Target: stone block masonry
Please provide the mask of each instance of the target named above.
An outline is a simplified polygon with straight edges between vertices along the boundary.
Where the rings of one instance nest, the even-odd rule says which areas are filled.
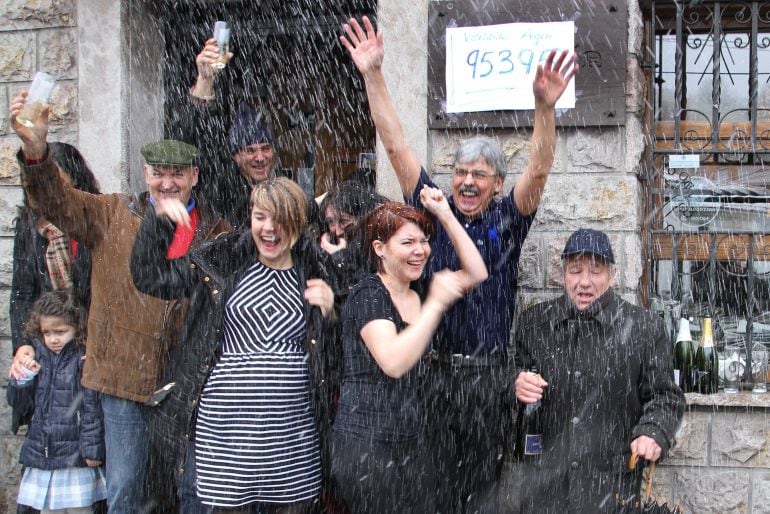
[[[13,221],[22,198],[16,154],[19,144],[8,119],[8,106],[13,96],[28,86],[37,71],[46,71],[55,77],[59,86],[52,99],[51,139],[72,142],[77,140],[78,71],[77,67],[76,4],[75,0],[7,0],[0,3],[0,373],[4,377],[12,355],[9,320],[10,285],[12,269]],[[20,467],[18,463],[19,449],[24,436],[11,434],[11,412],[5,401],[5,379],[3,377],[2,397],[0,401],[0,512],[15,512]]]

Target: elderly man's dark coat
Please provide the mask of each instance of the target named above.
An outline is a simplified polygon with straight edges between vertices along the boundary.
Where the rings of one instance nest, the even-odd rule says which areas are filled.
[[[549,384],[543,403],[545,417],[544,448],[540,463],[522,463],[523,483],[521,492],[522,512],[594,514],[617,511],[617,497],[626,498],[639,492],[640,474],[627,470],[631,441],[643,435],[653,438],[665,452],[672,446],[684,410],[684,395],[673,381],[671,345],[660,317],[623,300],[610,290],[583,312],[577,310],[567,296],[536,305],[523,313],[519,321],[515,338],[517,373],[535,363]]]
[[[136,287],[144,293],[164,299],[189,298],[189,305],[180,343],[174,350],[160,385],[175,384],[170,390],[158,392],[151,401],[157,405],[149,411],[152,442],[164,457],[163,467],[181,477],[187,445],[192,437],[199,398],[208,375],[218,360],[223,333],[224,306],[248,268],[257,258],[256,247],[250,230],[227,234],[179,259],[167,260],[165,254],[175,232],[171,221],[157,218],[152,210],[144,219],[136,238],[131,259],[131,270]],[[338,328],[333,319],[323,317],[320,310],[305,303],[307,330],[306,349],[308,353],[311,384],[311,401],[322,442],[323,458],[327,455],[323,444],[332,421],[333,369],[338,366]],[[304,289],[307,278],[326,278],[326,256],[304,238],[300,238],[292,253],[300,284]]]

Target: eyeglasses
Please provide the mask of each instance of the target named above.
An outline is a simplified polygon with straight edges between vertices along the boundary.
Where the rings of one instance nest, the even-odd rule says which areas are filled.
[[[485,171],[476,169],[472,170],[468,170],[463,168],[454,168],[454,176],[460,179],[465,180],[468,174],[471,174],[472,178],[477,181],[483,181],[488,180],[494,177],[496,175],[487,173]]]

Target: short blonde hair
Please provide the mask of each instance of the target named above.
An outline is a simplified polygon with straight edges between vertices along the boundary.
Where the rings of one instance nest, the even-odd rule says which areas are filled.
[[[268,212],[273,216],[274,221],[291,241],[292,246],[297,242],[307,223],[307,200],[303,191],[296,183],[286,177],[279,177],[268,179],[259,183],[253,188],[250,199],[250,210],[252,214],[255,207]]]

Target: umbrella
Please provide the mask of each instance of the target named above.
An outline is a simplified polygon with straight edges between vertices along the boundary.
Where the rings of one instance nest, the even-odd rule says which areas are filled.
[[[677,501],[673,505],[669,505],[667,500],[651,496],[652,481],[655,469],[655,462],[650,462],[647,467],[644,492],[639,498],[633,498],[627,501],[619,499],[621,506],[619,514],[685,514],[684,510]],[[637,462],[637,456],[634,452],[629,461],[629,469],[635,469]]]

